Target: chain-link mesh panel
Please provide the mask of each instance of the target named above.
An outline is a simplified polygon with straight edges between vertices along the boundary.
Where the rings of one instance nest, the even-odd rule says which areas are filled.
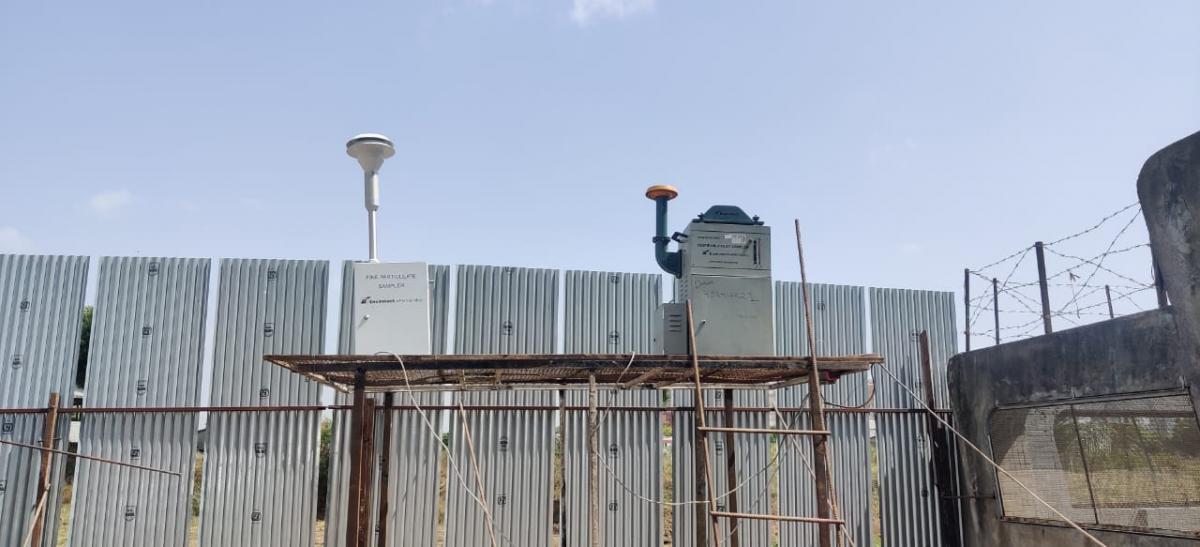
[[[994,458],[997,463],[1057,510],[1078,523],[1096,523],[1095,513],[1092,507],[1081,451],[1069,405],[1000,410],[994,413],[991,422],[991,439]],[[1003,474],[998,474],[998,481],[1005,516],[1053,520],[1061,520],[1014,481]]]
[[[1074,405],[1083,452],[1087,465],[1099,522],[1104,524],[1185,531],[1200,531],[1200,429],[1189,396],[1176,396],[1136,399]]]
[[[1079,523],[1191,532],[1200,531],[1200,427],[1189,395],[1175,395],[1000,410],[994,413],[990,425],[993,455],[998,463],[1058,510]],[[1008,477],[999,474],[998,481],[1005,516],[1051,520],[1061,520]]]

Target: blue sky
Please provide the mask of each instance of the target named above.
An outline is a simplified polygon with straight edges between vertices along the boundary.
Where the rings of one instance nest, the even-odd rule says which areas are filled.
[[[652,204],[641,196],[648,184],[674,183],[682,194],[673,204],[673,230],[713,203],[738,204],[776,228],[776,278],[797,279],[790,229],[793,217],[802,220],[812,279],[816,281],[957,290],[964,266],[981,265],[1039,239],[1054,240],[1136,200],[1134,182],[1141,163],[1153,151],[1200,128],[1200,2],[721,2],[662,0],[446,0],[395,2],[113,2],[5,2],[0,15],[0,252],[360,259],[366,252],[360,173],[344,152],[345,139],[362,131],[385,132],[399,150],[383,169],[380,255],[390,259],[656,272],[651,250]],[[1129,230],[1129,242],[1145,241],[1140,220]],[[1145,255],[1127,266],[1141,275]]]

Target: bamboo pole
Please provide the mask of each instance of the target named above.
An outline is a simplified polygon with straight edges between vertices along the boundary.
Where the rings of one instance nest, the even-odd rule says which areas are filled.
[[[707,434],[701,428],[706,427],[705,407],[695,339],[695,327],[692,304],[690,298],[686,304],[688,328],[689,354],[693,366],[696,418],[696,436],[700,442],[698,448],[704,468],[705,495],[708,503],[713,536],[712,540],[715,546],[720,539],[720,528],[715,501],[712,490],[715,484],[709,453],[709,446]],[[697,523],[697,545],[703,545],[700,541],[699,532],[703,531],[700,519]],[[698,517],[704,510],[697,510]],[[698,504],[698,508],[703,508]]]
[[[816,357],[814,320],[812,309],[803,251],[799,220],[795,221],[796,242],[801,276],[803,305],[809,353],[810,357],[808,375],[810,418],[813,430],[826,430],[822,396]],[[832,484],[829,467],[828,448],[825,436],[814,436],[813,443],[814,467],[817,514],[819,519],[836,520],[831,518],[832,508],[831,496]],[[832,547],[832,537],[828,526],[818,526],[818,543],[820,547]]]

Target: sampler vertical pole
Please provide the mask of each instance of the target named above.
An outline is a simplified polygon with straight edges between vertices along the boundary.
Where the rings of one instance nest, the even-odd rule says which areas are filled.
[[[1107,303],[1107,307],[1110,319],[1115,317],[1112,299],[1110,286],[1106,284],[1105,287],[1105,291]]]
[[[1049,334],[1053,332],[1048,290],[1048,282],[1047,277],[1043,242],[1037,241],[1035,245],[1041,301],[1043,325],[1045,334]]]
[[[965,351],[971,351],[971,318],[970,295],[970,279],[971,271],[967,267],[964,271],[964,294],[963,298],[964,310],[964,333]]]
[[[994,329],[994,333],[995,345],[999,345],[1001,341],[1000,330],[1000,312],[998,304],[998,295],[999,291],[998,286],[998,280],[992,277],[993,295]]]

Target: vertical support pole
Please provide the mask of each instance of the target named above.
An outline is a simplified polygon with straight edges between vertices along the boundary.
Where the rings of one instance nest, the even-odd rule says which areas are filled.
[[[554,522],[559,528],[561,537],[565,538],[576,534],[575,530],[569,528],[566,521],[566,494],[567,488],[564,474],[562,480],[555,480],[556,488],[553,495],[557,497],[554,503]],[[567,398],[567,393],[566,389],[559,389],[558,394],[558,406],[557,413],[559,424],[567,424],[570,419],[566,410]],[[560,427],[556,439],[565,448],[568,442],[574,442],[574,439],[566,435],[567,427]],[[558,473],[565,473],[565,469],[554,471]]]
[[[380,488],[378,506],[377,547],[388,547],[387,537],[388,530],[390,475],[390,460],[393,452],[392,429],[394,398],[394,394],[389,392],[384,395],[384,409],[381,426],[382,432],[379,464]]]
[[[1157,260],[1152,260],[1152,269],[1154,277],[1154,283],[1158,306],[1161,309],[1168,307],[1168,296],[1166,291],[1165,282],[1163,278],[1161,270],[1158,265]]]
[[[715,484],[709,453],[708,433],[701,429],[706,427],[706,414],[695,340],[695,325],[691,300],[687,299],[686,305],[688,328],[688,349],[693,368],[696,418],[695,422],[696,428],[694,436],[698,441],[696,448],[703,466],[703,481],[697,481],[697,493],[701,492],[701,485],[707,502],[709,514],[704,516],[704,505],[697,503],[697,547],[707,545],[702,539],[708,531],[702,529],[706,517],[711,523],[713,545],[719,545],[721,541],[720,530],[713,488]],[[697,478],[701,478],[698,469]]]
[[[1044,327],[1044,333],[1049,334],[1053,332],[1049,299],[1045,259],[1043,242],[1037,241],[1035,246],[1042,311],[1042,316]]]
[[[971,317],[970,294],[970,280],[971,270],[968,268],[964,270],[964,295],[963,299],[964,311],[964,335],[965,351],[971,351]]]
[[[597,398],[598,398],[595,374],[591,373],[588,378],[589,385],[588,394],[588,439],[587,443],[589,452],[588,465],[589,526],[589,545],[596,547],[601,546],[600,529],[600,512],[598,431],[599,425],[597,407]]]
[[[1000,312],[998,304],[998,295],[999,291],[998,286],[998,280],[992,277],[993,295],[994,329],[994,335],[995,345],[1001,344],[1000,325]]]
[[[958,505],[958,499],[955,493],[951,450],[944,427],[933,415],[926,415],[927,433],[930,440],[931,453],[930,470],[936,492],[935,502],[939,512],[940,534],[943,546],[952,547],[960,544]],[[918,335],[922,377],[924,388],[925,404],[931,409],[937,409],[929,336],[928,331],[922,330]]]
[[[53,453],[45,449],[41,454],[37,494],[38,509],[34,519],[30,545],[36,547],[41,545],[43,532],[45,528],[46,517],[50,510],[48,506],[51,482],[51,468]],[[49,394],[47,410],[43,420],[42,447],[48,449],[53,449],[57,428],[58,412],[60,401],[59,393],[55,392]]]
[[[349,438],[350,464],[346,514],[346,547],[359,547],[365,543],[360,543],[361,521],[362,496],[364,479],[362,466],[363,454],[363,427],[365,419],[366,400],[365,391],[365,370],[360,368],[356,371],[350,422],[348,433]]]
[[[1105,294],[1106,296],[1108,313],[1110,318],[1111,319],[1115,317],[1111,292],[1110,286],[1106,284],[1105,287]]]
[[[358,547],[369,547],[371,534],[371,503],[372,495],[375,448],[374,435],[377,406],[375,400],[367,397],[364,404],[362,439],[361,468],[361,486],[359,522],[359,540]]]
[[[726,510],[731,513],[739,513],[737,491],[733,489],[740,483],[736,469],[736,453],[735,434],[731,431],[725,431],[724,438],[726,461],[726,483],[730,491],[727,497],[728,501]],[[734,391],[726,388],[723,392],[724,416],[724,426],[730,428],[737,427],[734,421]],[[738,530],[738,517],[730,517],[729,526],[730,532],[728,546],[733,547],[740,547],[740,534]]]
[[[816,362],[817,351],[815,339],[815,329],[805,265],[799,221],[795,221],[795,230],[799,264],[800,268],[804,318],[809,354],[808,379],[810,420],[812,428],[819,431],[827,431],[820,382],[820,373]],[[817,435],[812,438],[817,518],[828,519],[834,517],[832,486],[827,445],[828,435]],[[818,547],[832,547],[831,527],[821,523],[818,527]],[[969,288],[969,270],[966,270],[967,279]],[[969,344],[969,325],[967,339]]]

